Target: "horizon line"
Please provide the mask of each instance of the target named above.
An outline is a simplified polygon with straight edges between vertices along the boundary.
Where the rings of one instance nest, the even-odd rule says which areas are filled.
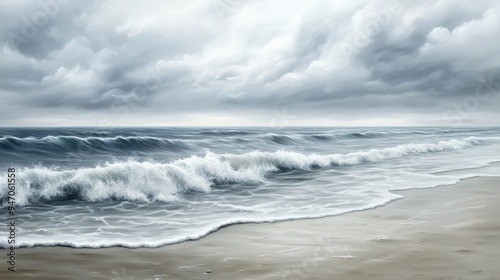
[[[464,127],[462,128],[471,127],[500,127],[500,125],[389,125],[385,126],[379,125],[369,125],[365,126],[359,125],[350,125],[352,126],[344,125],[329,126],[321,125],[301,125],[295,126],[291,125],[283,126],[255,126],[249,125],[233,126],[235,125],[227,126],[206,126],[202,125],[198,126],[192,125],[173,125],[161,126],[155,125],[135,126],[137,125],[129,126],[119,126],[121,125],[113,126],[105,126],[107,127],[93,126],[80,125],[74,126],[1,126],[0,124],[0,128],[98,128],[102,129],[113,128],[273,128],[277,129],[282,128],[307,128],[311,127],[324,128],[392,128],[420,127]]]

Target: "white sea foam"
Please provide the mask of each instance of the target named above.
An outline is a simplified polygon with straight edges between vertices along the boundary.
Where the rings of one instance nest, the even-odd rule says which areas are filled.
[[[19,173],[18,180],[18,205],[27,205],[42,200],[63,200],[67,198],[77,198],[89,201],[99,201],[111,199],[138,201],[172,201],[177,199],[177,193],[195,192],[209,192],[213,185],[228,183],[253,183],[264,182],[268,174],[282,170],[309,170],[313,168],[323,168],[346,165],[355,165],[367,162],[378,162],[418,154],[457,150],[498,140],[498,138],[489,138],[470,137],[463,139],[456,139],[431,143],[411,143],[383,149],[374,149],[344,154],[321,155],[315,154],[306,155],[301,153],[289,151],[265,152],[255,151],[239,155],[233,154],[217,154],[208,152],[203,156],[193,156],[168,163],[130,161],[107,163],[102,166],[65,170],[40,166],[22,169]],[[0,193],[3,199],[6,195],[6,192],[4,188]]]

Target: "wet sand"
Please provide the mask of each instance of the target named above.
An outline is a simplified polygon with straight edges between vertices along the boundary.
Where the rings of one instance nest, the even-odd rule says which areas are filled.
[[[47,248],[41,247],[17,250],[17,273],[7,272],[5,249],[1,253],[4,259],[0,279],[330,279],[447,279],[451,280],[474,279],[500,279],[500,177],[469,179],[455,185],[430,189],[399,191],[407,197],[376,209],[325,218],[293,221],[270,224],[248,224],[226,227],[202,239],[153,249],[132,249],[120,248],[98,249]]]

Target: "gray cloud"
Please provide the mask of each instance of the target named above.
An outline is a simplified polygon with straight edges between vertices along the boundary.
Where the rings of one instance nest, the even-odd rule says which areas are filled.
[[[180,2],[176,1],[93,1],[43,0],[38,1],[3,1],[0,5],[0,62],[0,125],[98,125],[104,122],[113,125],[267,125],[285,110],[291,125],[439,125],[453,124],[499,125],[500,50],[500,4],[496,1],[421,1],[413,3],[398,1],[354,1],[349,2],[321,1],[233,1],[227,6],[224,0]]]

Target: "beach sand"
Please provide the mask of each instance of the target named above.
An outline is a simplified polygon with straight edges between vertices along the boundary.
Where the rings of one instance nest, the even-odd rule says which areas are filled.
[[[41,247],[17,250],[17,273],[8,272],[5,261],[0,275],[0,279],[399,279],[500,279],[500,177],[470,179],[451,186],[444,186],[431,189],[416,189],[397,192],[407,197],[379,208],[332,217],[267,224],[245,224],[226,227],[202,239],[153,249],[132,249],[120,248],[98,249],[47,248]],[[6,250],[2,250],[4,260]]]

